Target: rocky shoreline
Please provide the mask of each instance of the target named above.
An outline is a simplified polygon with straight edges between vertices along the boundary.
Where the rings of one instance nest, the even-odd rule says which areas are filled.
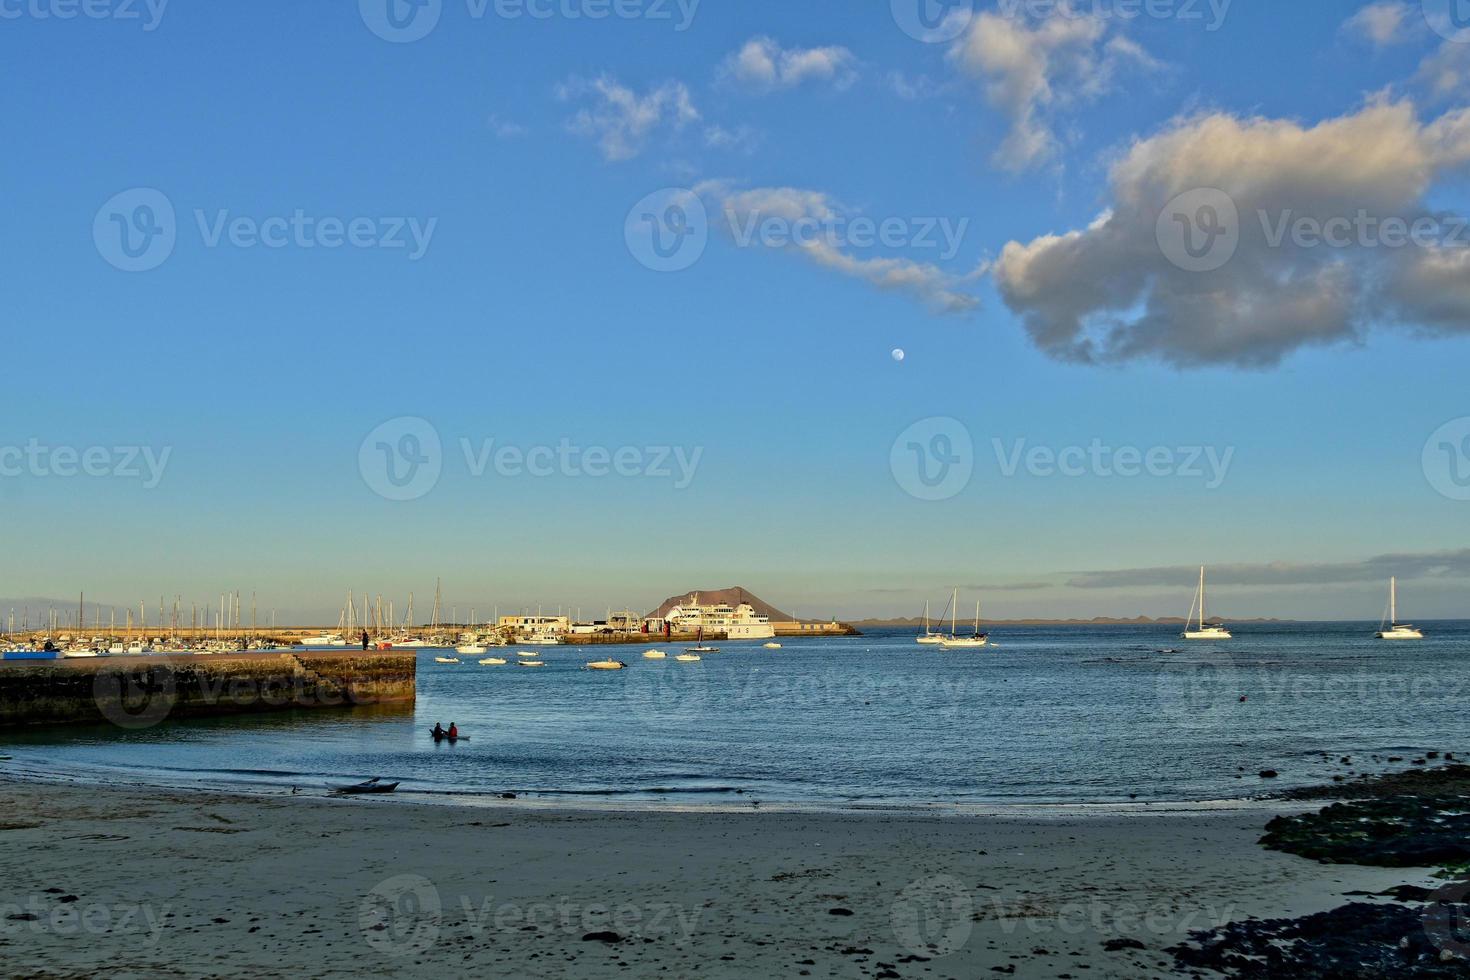
[[[1305,980],[1376,980],[1380,978],[1462,978],[1470,975],[1470,766],[1459,765],[1451,753],[1445,765],[1282,792],[1272,798],[1286,800],[1336,800],[1319,812],[1275,817],[1266,827],[1261,846],[1325,864],[1430,869],[1443,886],[1432,888],[1410,884],[1358,896],[1381,901],[1355,902],[1321,913],[1296,919],[1249,920],[1191,934],[1189,941],[1167,950],[1185,970],[1210,970],[1248,980],[1288,976]],[[1427,765],[1428,758],[1413,763]]]

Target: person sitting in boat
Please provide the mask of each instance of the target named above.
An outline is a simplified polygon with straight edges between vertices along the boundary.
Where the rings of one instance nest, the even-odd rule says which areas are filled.
[[[457,728],[457,724],[451,721],[451,725],[446,736],[451,740],[456,740],[459,736],[459,732]]]
[[[441,723],[437,722],[431,733],[432,737],[437,741],[446,737],[446,733]]]

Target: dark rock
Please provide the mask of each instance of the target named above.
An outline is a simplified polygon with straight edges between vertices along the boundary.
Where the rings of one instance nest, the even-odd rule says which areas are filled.
[[[1464,797],[1400,796],[1333,804],[1317,813],[1276,817],[1267,825],[1265,835],[1260,841],[1262,846],[1327,863],[1344,863],[1391,867],[1460,866],[1470,861],[1470,815]]]
[[[1220,929],[1191,933],[1188,943],[1168,949],[1182,969],[1212,970],[1240,980],[1377,980],[1388,977],[1415,980],[1463,979],[1467,974],[1466,963],[1456,954],[1457,940],[1445,923],[1470,913],[1470,905],[1455,901],[1440,907],[1448,914],[1443,919],[1426,918],[1423,911],[1402,906],[1357,903],[1298,919],[1254,920],[1232,923]]]
[[[1143,943],[1135,939],[1129,938],[1118,938],[1105,941],[1102,945],[1105,951],[1110,952],[1117,952],[1130,949],[1141,950],[1148,948]]]
[[[505,799],[512,800],[518,798],[516,793],[510,792],[507,792],[500,794],[500,798]]]
[[[585,942],[602,942],[608,944],[617,944],[622,942],[622,938],[618,933],[611,931],[601,931],[586,933],[581,939]]]
[[[829,915],[846,917],[851,916],[854,914],[852,910],[846,908],[839,907],[835,908],[829,909]]]
[[[1271,769],[1267,769],[1260,771],[1259,776],[1263,779],[1271,779],[1278,778],[1278,771]]]

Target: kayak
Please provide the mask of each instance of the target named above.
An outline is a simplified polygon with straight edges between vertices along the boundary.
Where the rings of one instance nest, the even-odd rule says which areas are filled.
[[[391,793],[399,786],[400,782],[384,782],[378,777],[365,782],[351,785],[334,787],[336,793],[348,794]]]

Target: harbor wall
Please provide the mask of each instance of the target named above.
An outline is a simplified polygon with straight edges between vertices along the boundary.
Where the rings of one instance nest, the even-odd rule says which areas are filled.
[[[196,656],[189,655],[116,657],[85,660],[0,662],[0,728],[71,724],[112,724],[124,729],[141,729],[176,719],[272,711],[351,707],[359,705],[413,703],[416,697],[416,659],[411,652],[334,651]]]

